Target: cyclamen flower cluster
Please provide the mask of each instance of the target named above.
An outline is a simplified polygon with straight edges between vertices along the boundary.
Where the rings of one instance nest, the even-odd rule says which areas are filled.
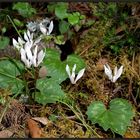
[[[75,63],[72,69],[72,73],[71,74],[69,65],[66,65],[66,71],[69,77],[72,84],[76,84],[77,81],[83,76],[85,69],[86,68],[81,69],[78,73],[77,78],[75,72],[76,68],[76,64]]]
[[[121,75],[123,71],[123,66],[121,66],[118,70],[117,65],[114,70],[114,74],[113,76],[112,71],[109,65],[107,64],[104,65],[105,74],[108,76],[109,80],[111,80],[114,84]]]
[[[34,67],[38,67],[38,65],[42,62],[44,57],[45,57],[45,52],[42,50],[39,51],[38,46],[39,48],[38,44],[41,40],[41,38],[39,38],[34,41],[33,38],[33,33],[30,33],[30,32],[28,29],[27,32],[24,33],[24,40],[19,37],[18,38],[18,43],[13,37],[13,46],[17,49],[18,49],[21,55],[21,59],[24,63],[27,68],[29,68],[33,65]]]
[[[50,35],[53,30],[54,24],[53,26],[53,21],[49,21],[51,20],[48,18],[43,19],[42,21],[38,22],[36,21],[32,22],[28,22],[27,26],[28,30],[30,30],[32,32],[41,31],[42,34],[46,35]]]

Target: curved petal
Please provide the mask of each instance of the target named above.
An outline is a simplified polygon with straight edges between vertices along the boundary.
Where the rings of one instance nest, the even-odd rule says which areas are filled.
[[[112,80],[112,76],[113,78],[112,73],[112,71],[109,65],[107,64],[105,64],[104,67],[105,74],[108,76],[109,80],[113,81]]]
[[[116,75],[118,70],[117,67],[117,65],[114,69],[114,77]]]
[[[42,49],[38,54],[37,62],[37,66],[42,62],[45,56],[45,54]]]
[[[12,43],[13,41],[13,46],[17,48],[18,50],[19,48],[18,43],[13,37]]]
[[[73,77],[70,72],[70,68],[67,64],[66,66],[66,71],[69,77],[72,84],[74,84],[74,77]]]
[[[82,77],[85,71],[85,67],[84,69],[80,70],[74,82],[75,83]]]
[[[29,40],[31,37],[30,31],[28,29],[27,32],[27,36]]]
[[[32,60],[31,60],[35,68],[36,66],[37,68],[37,52],[38,46],[36,45],[35,49],[33,51],[33,56]]]
[[[24,41],[19,37],[18,36],[18,41],[20,45],[22,45],[26,42]]]
[[[29,59],[32,63],[33,57],[30,47],[29,49],[29,47],[25,47],[25,51],[27,55],[27,59]]]
[[[48,29],[47,35],[51,35],[50,34],[53,30],[54,24],[53,26],[53,21],[51,21],[49,26]]]
[[[45,27],[42,23],[39,24],[40,30],[44,35],[47,33],[47,29]]]
[[[66,71],[70,79],[71,75],[69,65],[67,63],[66,67]]]
[[[75,75],[76,65],[75,63],[72,69],[72,75],[71,75],[74,79],[75,77]]]
[[[115,73],[117,74],[113,76],[113,81],[111,82],[116,82],[116,81],[121,75],[123,71],[123,66],[119,67],[121,68]]]
[[[28,36],[26,32],[24,32],[24,38],[26,41],[30,41],[29,40]]]
[[[31,65],[29,61],[26,57],[26,53],[24,49],[22,47],[20,50],[21,58],[22,62],[23,61],[27,68],[28,66],[28,69]]]

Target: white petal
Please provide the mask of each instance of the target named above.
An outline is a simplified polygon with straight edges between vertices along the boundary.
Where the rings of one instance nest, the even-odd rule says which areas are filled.
[[[46,30],[45,25],[44,27],[42,23],[39,24],[40,30],[40,31],[45,35],[47,31],[47,28]]]
[[[28,68],[30,67],[30,65],[29,61],[26,57],[26,53],[24,49],[22,47],[20,50],[21,55],[21,59]]]
[[[71,75],[70,70],[70,68],[67,64],[66,66],[66,71],[69,76],[71,83],[74,84],[74,79]]]
[[[74,82],[75,83],[83,76],[85,69],[84,67],[84,69],[80,70]]]
[[[25,50],[25,51],[27,55],[28,61],[29,59],[32,63],[33,60],[33,57],[30,47],[26,47]]]
[[[31,36],[31,35],[29,30],[27,30],[27,35],[29,40]]]
[[[37,68],[37,52],[38,46],[36,45],[35,49],[33,51],[33,57],[32,62],[35,68],[36,66]]]
[[[109,80],[113,81],[112,80],[112,70],[111,70],[109,65],[107,64],[104,65],[105,74],[108,76]]]
[[[13,37],[13,46],[17,48],[18,43]]]
[[[45,54],[42,49],[38,54],[37,62],[37,66],[42,62],[45,56]]]
[[[28,41],[31,41],[33,38],[33,33],[30,33],[30,31],[28,29],[27,32]]]
[[[117,67],[117,65],[114,69],[114,77],[116,75],[118,70]]]
[[[33,40],[33,33],[31,33],[30,37],[30,41]]]
[[[121,75],[123,71],[123,66],[119,67],[121,68],[115,73],[117,74],[113,76],[113,81],[111,82],[116,82],[116,81]]]
[[[75,79],[75,75],[76,65],[75,63],[72,70],[72,74],[71,76],[74,80]]]
[[[24,41],[19,37],[18,36],[18,41],[20,45],[22,45],[26,42]]]
[[[70,79],[71,76],[70,71],[70,69],[68,65],[66,65],[66,66],[66,71]]]
[[[26,32],[24,32],[24,38],[26,41],[30,41],[29,40],[28,36]]]
[[[49,26],[47,35],[51,35],[50,34],[53,30],[54,24],[53,26],[53,21],[51,21]]]

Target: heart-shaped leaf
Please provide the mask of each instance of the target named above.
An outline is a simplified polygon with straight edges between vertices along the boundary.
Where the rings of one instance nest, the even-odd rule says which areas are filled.
[[[69,29],[69,23],[63,20],[59,22],[59,31],[62,33],[60,34],[66,33]]]
[[[39,103],[43,104],[44,105],[48,103],[56,103],[54,102],[59,101],[59,99],[61,99],[65,97],[65,93],[64,93],[62,89],[61,91],[61,86],[57,83],[56,83],[54,79],[50,78],[51,79],[46,78],[45,79],[41,79],[37,80],[37,87],[40,91],[41,92],[37,92],[35,96],[35,100]]]
[[[94,102],[90,104],[86,113],[88,115],[88,119],[94,124],[97,123],[101,126],[102,126],[105,131],[106,131],[110,128],[113,131],[123,136],[126,131],[128,126],[129,126],[134,115],[134,112],[132,110],[132,105],[127,102],[127,100],[118,98],[115,99],[113,99],[110,103],[109,109],[106,109],[105,105],[100,101],[94,101]]]
[[[67,13],[68,4],[63,2],[61,2],[58,4],[57,5],[55,8],[55,14],[58,18],[62,20],[62,19],[66,18],[68,14]]]
[[[21,90],[21,89],[23,85],[22,86],[22,81],[16,77],[16,76],[20,74],[19,71],[15,65],[8,60],[1,60],[0,63],[0,88],[9,88],[13,91],[11,92],[15,92],[15,93],[20,90]],[[19,63],[16,64],[20,67],[21,67],[23,66]]]
[[[68,22],[72,25],[78,24],[78,23],[80,19],[79,20],[80,14],[79,12],[74,12],[76,13],[69,14],[68,17]]]
[[[77,72],[78,72],[85,67],[85,64],[83,60],[78,56],[74,54],[68,56],[67,59],[68,60],[62,61],[60,59],[60,53],[57,51],[53,49],[46,49],[46,56],[44,60],[44,63],[47,69],[47,76],[51,76],[56,81],[60,84],[62,82],[67,78],[68,78],[68,76],[65,69],[67,64],[72,68],[74,64],[77,64],[76,71]]]

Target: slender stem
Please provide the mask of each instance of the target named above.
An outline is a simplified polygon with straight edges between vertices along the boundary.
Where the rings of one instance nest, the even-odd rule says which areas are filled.
[[[17,28],[9,15],[7,15],[8,18],[12,24],[16,31],[20,37],[21,39],[22,37],[19,32]]]
[[[86,129],[93,132],[98,138],[102,138],[101,137],[100,135],[96,133],[96,131],[92,129],[89,125],[86,124],[85,120],[81,119],[84,117],[81,118],[78,113],[77,113],[73,107],[74,106],[69,105],[65,102],[61,101],[58,101],[64,104],[70,108],[74,113],[79,120],[81,121]],[[78,108],[78,110],[79,110],[79,109]],[[80,113],[81,115],[81,112]],[[83,116],[83,115],[82,114],[82,116]]]

